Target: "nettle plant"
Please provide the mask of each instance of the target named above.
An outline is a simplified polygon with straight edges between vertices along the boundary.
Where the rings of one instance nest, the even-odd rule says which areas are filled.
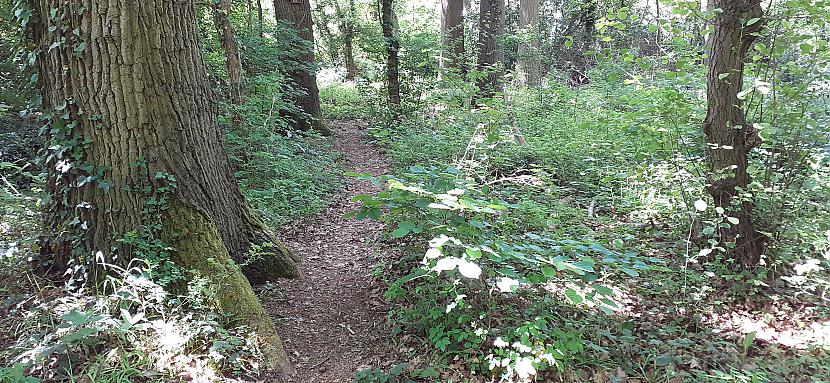
[[[559,240],[535,233],[511,233],[500,230],[501,221],[516,207],[496,198],[497,191],[479,184],[462,171],[452,167],[439,170],[415,166],[400,177],[351,174],[387,188],[375,196],[361,195],[354,198],[363,205],[353,216],[360,219],[384,220],[394,228],[389,235],[394,239],[406,240],[423,254],[411,272],[392,283],[386,297],[393,300],[414,299],[410,312],[418,316],[415,326],[425,333],[434,347],[445,355],[457,355],[466,359],[473,369],[488,371],[506,381],[524,381],[547,369],[563,371],[574,357],[586,348],[579,335],[560,330],[550,319],[526,314],[530,306],[549,299],[581,308],[610,315],[617,309],[614,290],[603,283],[613,274],[635,275],[651,266],[635,254],[616,251],[590,240]]]

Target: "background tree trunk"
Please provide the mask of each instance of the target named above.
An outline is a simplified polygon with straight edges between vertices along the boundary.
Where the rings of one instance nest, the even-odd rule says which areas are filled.
[[[257,4],[259,35],[260,39],[264,38],[264,25],[263,27],[264,19],[264,12],[262,4],[262,0],[257,0]]]
[[[401,102],[399,76],[398,51],[400,46],[397,36],[393,4],[393,0],[381,0],[381,21],[382,33],[384,37],[387,54],[386,67],[388,100],[391,106],[395,109],[400,106]]]
[[[596,28],[597,6],[596,0],[588,0],[584,3],[580,4],[579,18],[578,22],[581,30],[579,41],[579,49],[573,63],[570,78],[571,83],[575,85],[580,85],[588,82],[587,72],[591,64],[588,59],[587,54],[596,47]]]
[[[143,253],[123,239],[130,233],[155,233],[146,241],[163,240],[172,260],[185,270],[195,270],[214,283],[219,306],[260,333],[266,355],[277,368],[286,369],[290,366],[271,322],[254,295],[249,283],[230,260],[243,261],[253,245],[274,244],[244,270],[255,282],[277,277],[298,276],[297,261],[263,224],[246,203],[236,183],[218,128],[216,101],[202,57],[193,2],[153,0],[122,2],[111,0],[89,0],[82,4],[57,0],[29,0],[33,10],[31,36],[37,47],[39,78],[45,112],[52,111],[48,140],[55,145],[47,157],[49,201],[41,243],[44,260],[51,259],[56,267],[66,267],[70,260],[90,266],[92,272],[99,271],[97,260],[122,264]]]
[[[481,0],[480,5],[478,48],[478,60],[477,69],[487,74],[479,79],[477,83],[479,89],[478,98],[492,98],[499,88],[502,75],[501,67],[503,59],[503,51],[498,45],[498,39],[502,33],[504,21],[504,8],[505,4],[504,0]]]
[[[328,125],[322,117],[320,102],[315,70],[299,69],[290,73],[293,82],[304,92],[303,96],[298,97],[294,100],[299,107],[313,118],[310,121],[299,116],[293,116],[295,121],[295,128],[299,130],[307,130],[311,129],[325,135],[331,135],[332,133]],[[313,23],[311,15],[310,0],[274,0],[275,15],[278,21],[286,22],[293,27],[301,38],[309,43],[309,47],[300,57],[301,61],[311,67],[315,66]]]
[[[344,49],[343,55],[344,57],[344,64],[346,72],[346,80],[351,81],[355,81],[357,70],[354,58],[354,48],[353,46],[355,34],[355,28],[354,26],[356,14],[354,0],[349,0],[348,7],[348,13],[344,13],[339,5],[338,1],[334,2],[336,12],[340,21],[340,29],[343,37]]]
[[[762,8],[759,0],[714,0],[712,6],[722,10],[714,20],[714,30],[711,40],[711,56],[708,63],[707,92],[707,114],[703,128],[706,137],[712,177],[708,190],[714,200],[715,206],[724,208],[728,216],[738,218],[740,222],[718,230],[721,246],[734,242],[735,248],[727,250],[730,255],[746,268],[758,265],[764,246],[764,239],[754,228],[752,220],[753,203],[748,201],[733,201],[741,189],[745,189],[750,181],[748,171],[748,152],[759,143],[758,132],[747,120],[738,95],[742,89],[746,54],[764,25]]]
[[[243,104],[244,87],[243,83],[242,68],[238,45],[230,18],[230,0],[219,0],[213,7],[214,19],[219,33],[220,43],[225,53],[227,76],[228,74],[228,101],[233,105],[238,107]],[[242,120],[242,116],[239,108],[235,108],[232,112],[232,127],[236,130],[241,124]]]
[[[330,16],[326,13],[325,6],[318,1],[314,10],[316,20],[318,20],[320,39],[316,39],[316,43],[320,44],[320,48],[328,55],[331,62],[337,62],[340,58],[339,41],[329,26],[330,22]],[[334,2],[337,8],[337,2]],[[335,14],[335,18],[337,18],[337,14]]]
[[[463,72],[463,60],[465,51],[464,40],[463,7],[463,0],[443,0],[441,4],[441,24],[442,52],[440,64],[441,69],[454,69]]]
[[[540,48],[539,23],[539,12],[540,4],[539,0],[520,0],[520,22],[519,26],[521,30],[530,35],[531,41],[521,41],[518,47],[517,78],[520,84],[525,84],[529,86],[539,86],[541,77]]]

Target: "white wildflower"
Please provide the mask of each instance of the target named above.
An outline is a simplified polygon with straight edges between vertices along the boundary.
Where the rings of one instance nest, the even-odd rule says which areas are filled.
[[[517,360],[514,368],[516,373],[520,379],[525,380],[529,379],[532,376],[536,375],[537,371],[533,366],[531,358],[522,357]]]
[[[482,268],[475,263],[463,260],[459,262],[459,272],[464,276],[468,278],[475,279],[479,278],[482,272]]]
[[[508,346],[509,344],[500,337],[497,337],[495,341],[494,342],[494,346],[499,348],[503,348]]]

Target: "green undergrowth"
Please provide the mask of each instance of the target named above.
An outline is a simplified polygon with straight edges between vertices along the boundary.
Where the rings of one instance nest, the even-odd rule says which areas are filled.
[[[728,261],[718,258],[704,264],[697,259],[717,245],[706,239],[710,229],[730,220],[714,209],[705,190],[705,154],[700,126],[704,109],[692,78],[628,85],[611,80],[613,70],[599,67],[589,85],[573,88],[554,84],[521,92],[511,90],[512,104],[497,98],[471,109],[466,95],[448,97],[443,87],[427,91],[427,108],[408,113],[395,124],[376,118],[369,129],[375,141],[386,146],[396,169],[393,176],[377,178],[356,175],[386,188],[376,196],[359,196],[362,207],[355,217],[387,221],[390,239],[405,246],[402,258],[385,261],[376,275],[389,286],[386,296],[395,307],[390,314],[401,348],[411,350],[405,372],[366,371],[357,381],[404,381],[408,370],[414,378],[426,366],[438,368],[430,381],[536,381],[762,382],[830,380],[830,364],[826,301],[830,222],[827,208],[830,194],[830,163],[825,152],[804,146],[805,166],[791,169],[775,166],[776,137],[770,137],[752,157],[757,223],[771,235],[764,264],[752,271],[736,271]],[[517,144],[509,115],[512,108],[526,145]]]
[[[35,255],[40,218],[36,183],[24,194],[14,194],[0,188],[3,209],[0,213],[0,247],[4,252],[0,257],[0,331],[4,334],[0,338],[0,381],[14,383],[73,381],[106,382],[167,382],[187,376],[191,379],[210,381],[236,381],[257,376],[263,363],[258,343],[247,327],[234,327],[232,317],[218,313],[215,301],[216,292],[204,278],[193,278],[179,294],[170,293],[158,283],[157,269],[135,260],[126,269],[109,264],[109,274],[98,291],[44,279],[32,272],[27,260]]]
[[[327,207],[333,194],[340,188],[342,171],[339,161],[339,154],[332,150],[330,140],[312,132],[296,132],[284,127],[285,121],[276,113],[286,101],[281,98],[281,80],[277,75],[259,76],[250,82],[250,93],[242,110],[244,124],[237,130],[230,130],[230,105],[222,120],[226,124],[228,149],[231,161],[236,167],[236,176],[247,199],[271,227],[278,227],[292,221],[314,215]]]

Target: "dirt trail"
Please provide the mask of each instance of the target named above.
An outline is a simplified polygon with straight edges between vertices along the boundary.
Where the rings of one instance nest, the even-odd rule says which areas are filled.
[[[373,250],[371,242],[377,238],[383,225],[377,222],[345,219],[344,214],[357,209],[358,205],[350,200],[357,195],[377,192],[370,183],[347,177],[343,190],[335,196],[328,210],[314,218],[283,228],[280,236],[292,250],[304,257],[301,279],[278,281],[273,291],[263,293],[263,304],[275,319],[289,355],[297,370],[291,382],[328,383],[351,382],[354,371],[369,367],[387,366],[397,359],[388,344],[389,332],[385,325],[387,306],[382,299],[384,288],[370,276]],[[365,124],[353,121],[333,122],[333,129],[337,134],[333,148],[342,154],[346,170],[377,175],[388,174],[389,163],[381,149],[367,142]]]

